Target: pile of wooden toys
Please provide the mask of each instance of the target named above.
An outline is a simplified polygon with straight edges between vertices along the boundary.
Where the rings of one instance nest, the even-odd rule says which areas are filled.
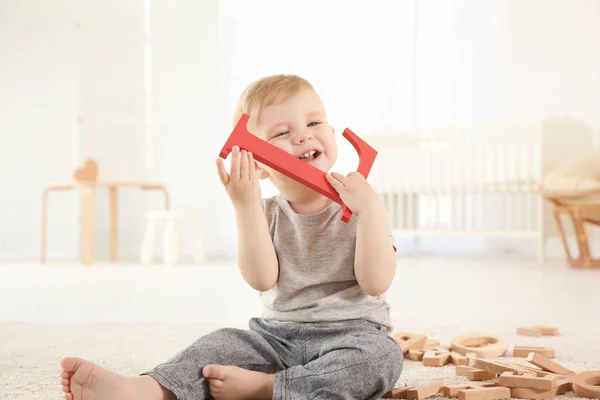
[[[474,335],[460,336],[453,338],[450,345],[444,345],[423,335],[400,332],[393,335],[399,343],[407,359],[422,362],[424,366],[439,367],[450,364],[455,365],[457,375],[465,376],[471,383],[454,385],[446,385],[442,380],[419,386],[394,388],[381,398],[393,399],[421,400],[439,394],[449,398],[457,398],[461,400],[490,400],[516,398],[521,399],[550,399],[571,391],[583,398],[600,399],[600,371],[574,372],[551,360],[555,355],[554,349],[541,347],[513,346],[512,358],[525,358],[529,364],[505,362],[500,358],[507,355],[508,341],[492,336]],[[517,334],[525,336],[543,336],[559,334],[557,327],[539,326],[517,328]]]

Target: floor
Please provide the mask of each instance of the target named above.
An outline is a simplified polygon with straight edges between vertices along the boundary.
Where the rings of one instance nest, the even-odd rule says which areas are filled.
[[[144,267],[132,264],[99,264],[92,266],[57,264],[10,264],[0,265],[0,388],[0,399],[23,400],[50,400],[60,398],[59,360],[66,355],[83,357],[121,374],[136,375],[164,361],[202,335],[224,326],[247,328],[247,319],[260,314],[258,296],[241,278],[234,264],[212,263],[207,265],[166,267],[160,266]],[[395,325],[394,330],[422,334],[448,345],[455,336],[478,333],[496,336],[507,341],[509,345],[542,346],[557,349],[557,362],[575,371],[600,370],[600,322],[596,308],[600,301],[600,270],[580,270],[568,268],[562,260],[543,264],[511,258],[477,259],[442,257],[403,257],[398,260],[397,275],[387,295]],[[406,360],[398,385],[420,385],[441,381],[447,384],[466,383],[466,378],[456,375],[453,366],[425,367],[419,362]],[[534,324],[558,325],[562,335],[554,337],[530,338],[516,335],[516,327]],[[555,399],[566,400],[577,397],[570,392]]]
[[[44,266],[37,264],[0,264],[0,321],[37,322],[193,322],[245,325],[248,318],[261,314],[258,294],[245,283],[233,263],[213,263],[168,267],[157,265],[143,267],[135,264],[97,264],[89,266],[50,263]],[[600,270],[571,269],[560,259],[543,264],[512,258],[403,257],[398,259],[397,275],[387,295],[398,330],[424,320],[431,324],[466,324],[474,329],[483,328],[491,322],[504,324],[511,329],[519,325],[560,323],[565,326],[600,332],[600,322],[597,318],[597,305],[600,301]]]

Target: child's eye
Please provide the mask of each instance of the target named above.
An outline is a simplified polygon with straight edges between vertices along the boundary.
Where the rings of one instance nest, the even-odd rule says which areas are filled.
[[[290,131],[282,131],[277,133],[276,132],[275,137],[277,137],[288,133]]]
[[[316,121],[312,121],[314,122],[310,122],[308,125],[309,127],[311,126],[315,126],[321,123],[322,122]]]

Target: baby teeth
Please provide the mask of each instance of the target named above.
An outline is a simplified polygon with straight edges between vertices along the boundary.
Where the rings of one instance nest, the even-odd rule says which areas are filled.
[[[305,153],[299,158],[305,158],[313,155],[317,152],[316,151],[312,151],[310,152]]]

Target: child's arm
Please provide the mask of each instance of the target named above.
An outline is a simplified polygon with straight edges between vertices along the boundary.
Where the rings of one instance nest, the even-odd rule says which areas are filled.
[[[259,291],[266,291],[272,288],[277,281],[279,272],[278,262],[267,223],[261,204],[236,209],[236,217],[238,232],[238,265],[244,279],[250,286]]]
[[[394,278],[396,266],[396,256],[394,246],[388,230],[385,210],[380,201],[374,203],[371,207],[364,210],[358,215],[355,257],[355,273],[358,283],[365,292],[372,296],[379,296],[387,291]]]
[[[262,209],[260,187],[257,180],[254,160],[252,154],[241,150],[235,145],[232,151],[232,157],[230,174],[228,174],[221,159],[217,159],[217,166],[220,179],[225,187],[234,207],[238,231],[238,266],[245,281],[253,288],[259,291],[266,291],[272,288],[277,281],[279,273],[279,265],[264,213]]]
[[[345,176],[337,173],[327,174],[328,180],[337,191],[344,202],[358,217],[356,237],[355,260],[354,270],[357,280],[364,292],[372,296],[378,296],[386,292],[391,284],[395,274],[396,264],[395,250],[388,231],[385,208],[378,195],[361,174],[354,172]]]

